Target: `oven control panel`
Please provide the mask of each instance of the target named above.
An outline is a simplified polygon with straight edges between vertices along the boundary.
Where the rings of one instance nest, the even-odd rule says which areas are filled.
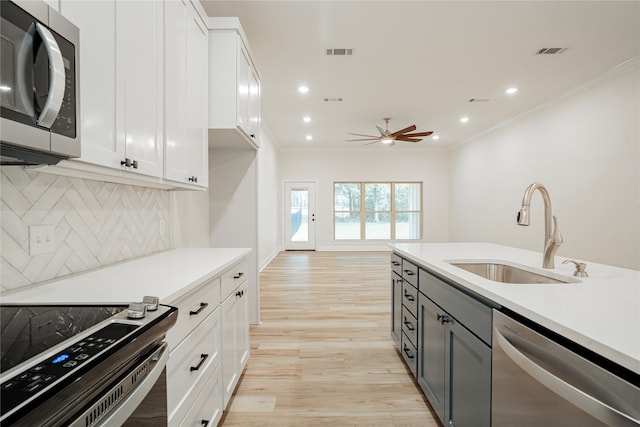
[[[31,398],[42,391],[61,381],[80,368],[95,356],[113,346],[121,339],[141,326],[122,323],[110,323],[98,331],[71,345],[58,352],[53,356],[23,372],[16,375],[3,382],[0,388],[0,399],[1,411],[3,415],[21,403]]]

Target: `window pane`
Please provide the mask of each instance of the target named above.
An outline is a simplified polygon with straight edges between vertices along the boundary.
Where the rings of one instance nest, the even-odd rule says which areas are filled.
[[[421,187],[420,183],[395,183],[395,209],[398,211],[405,211],[409,210],[418,211],[421,209]]]
[[[291,235],[290,237],[292,242],[306,242],[309,240],[308,233],[308,190],[293,190],[290,192],[291,196]]]
[[[340,240],[361,239],[360,232],[360,212],[335,212],[335,239]]]
[[[356,211],[360,210],[360,183],[336,183],[334,195],[335,203],[335,211]]]
[[[395,227],[396,239],[420,239],[421,215],[419,212],[403,212],[396,214],[396,222]]]
[[[371,212],[366,214],[365,235],[365,239],[390,239],[391,234],[390,213],[388,212]]]
[[[365,183],[365,211],[388,211],[391,209],[390,200],[391,195],[390,190],[391,188],[390,183]]]

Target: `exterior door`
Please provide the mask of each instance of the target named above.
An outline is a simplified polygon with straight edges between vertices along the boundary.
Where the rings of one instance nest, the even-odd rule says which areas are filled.
[[[285,207],[284,211],[285,215],[285,243],[284,245],[286,250],[315,250],[315,226],[316,222],[315,213],[315,182],[286,182],[284,192]]]

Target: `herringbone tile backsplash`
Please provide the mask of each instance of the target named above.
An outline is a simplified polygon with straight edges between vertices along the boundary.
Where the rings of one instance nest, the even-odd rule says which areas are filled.
[[[66,177],[31,171],[22,167],[2,166],[1,171],[1,211],[0,224],[1,228],[0,251],[1,255],[0,288],[3,291],[91,269],[135,257],[169,249],[170,245],[170,213],[168,192],[162,190]],[[55,252],[31,256],[29,249],[29,227],[35,225],[55,225]]]

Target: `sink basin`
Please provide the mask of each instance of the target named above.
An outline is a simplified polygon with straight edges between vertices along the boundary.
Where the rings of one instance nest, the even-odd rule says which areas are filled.
[[[501,263],[496,261],[486,262],[456,261],[449,261],[450,265],[460,268],[484,278],[492,281],[511,284],[549,284],[572,283],[578,283],[580,280],[562,277],[558,275],[551,276],[534,272],[512,265]]]

